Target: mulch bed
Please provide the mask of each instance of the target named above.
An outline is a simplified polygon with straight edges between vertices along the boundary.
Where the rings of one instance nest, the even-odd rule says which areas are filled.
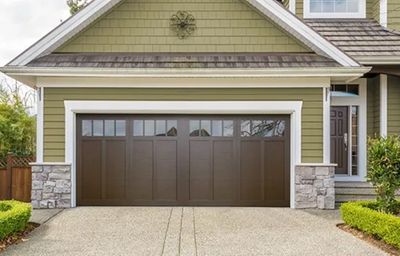
[[[29,233],[30,233],[39,226],[39,224],[33,223],[28,223],[27,228],[23,231],[17,233],[6,238],[2,240],[0,240],[0,253],[6,249],[8,247],[14,244],[17,244],[26,241],[26,238]]]
[[[399,250],[394,247],[390,245],[389,245],[383,241],[378,239],[372,235],[367,234],[361,231],[351,227],[345,224],[338,224],[337,227],[344,231],[350,233],[356,237],[365,241],[374,246],[379,248],[384,251],[390,255],[395,256],[399,256],[400,254],[400,250]]]

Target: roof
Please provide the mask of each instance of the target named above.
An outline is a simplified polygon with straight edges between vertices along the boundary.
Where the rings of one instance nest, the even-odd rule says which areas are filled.
[[[319,55],[327,56],[333,59],[345,67],[360,67],[360,64],[316,32],[308,26],[301,20],[276,1],[254,0],[245,0],[256,9],[277,24],[282,30],[286,31],[309,47]],[[123,0],[95,0],[81,11],[76,14],[56,28],[24,52],[8,64],[8,66],[24,66],[36,58],[50,54],[69,39],[83,30],[99,17]]]
[[[305,22],[339,48],[358,60],[362,60],[366,57],[387,57],[400,56],[400,33],[395,31],[386,29],[374,20],[368,19],[306,19]]]
[[[143,54],[121,53],[113,53],[99,54],[87,53],[85,54],[51,54],[37,59],[29,63],[27,67],[51,67],[60,68],[64,67],[83,68],[289,68],[293,67],[297,68],[302,67],[340,67],[341,65],[332,59],[314,54],[278,54],[274,53],[268,54],[264,53],[252,54],[174,54]]]

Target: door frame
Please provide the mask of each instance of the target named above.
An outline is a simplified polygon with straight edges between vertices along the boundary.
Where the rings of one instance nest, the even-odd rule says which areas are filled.
[[[76,132],[76,115],[79,114],[207,114],[211,115],[216,114],[285,114],[290,115],[291,128],[290,129],[290,207],[295,209],[295,166],[301,164],[301,131],[302,101],[64,101],[65,111],[65,162],[71,164],[71,207],[76,207]]]
[[[349,135],[353,134],[352,133],[351,120],[351,109],[353,106],[357,106],[359,110],[358,123],[359,121],[358,128],[359,128],[358,133],[358,175],[335,175],[335,181],[366,181],[367,169],[367,79],[362,78],[348,84],[357,84],[359,87],[359,95],[351,96],[331,96],[331,106],[345,106],[349,107]],[[349,171],[351,168],[352,161],[351,154],[351,149],[348,152],[348,165]],[[349,137],[349,144],[348,148],[351,148],[352,144],[352,141]]]

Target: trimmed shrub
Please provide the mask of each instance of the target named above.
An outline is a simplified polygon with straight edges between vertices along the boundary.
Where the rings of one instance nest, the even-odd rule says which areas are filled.
[[[342,218],[346,224],[352,227],[374,236],[399,249],[400,249],[400,218],[394,215],[381,212],[377,211],[378,205],[377,201],[362,201],[358,202],[350,202],[342,204],[340,208]],[[397,202],[397,207],[400,207],[400,202]]]
[[[13,201],[0,201],[0,240],[19,231],[23,231],[26,227],[31,215],[31,208],[30,204],[16,201],[12,200]]]
[[[396,213],[396,199],[395,195],[397,190],[400,189],[400,138],[397,136],[391,136],[387,137],[384,137],[372,139],[370,138],[368,142],[368,172],[367,179],[374,185],[377,196],[378,209],[387,213]]]

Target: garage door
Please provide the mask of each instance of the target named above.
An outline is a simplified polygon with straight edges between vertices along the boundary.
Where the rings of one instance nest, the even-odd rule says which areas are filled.
[[[185,205],[206,206],[210,205],[227,206],[289,206],[290,192],[290,156],[289,152],[290,142],[290,121],[288,116],[211,116],[197,115],[189,116],[181,115],[177,116],[167,115],[154,116],[136,115],[79,115],[77,121],[77,205]]]

